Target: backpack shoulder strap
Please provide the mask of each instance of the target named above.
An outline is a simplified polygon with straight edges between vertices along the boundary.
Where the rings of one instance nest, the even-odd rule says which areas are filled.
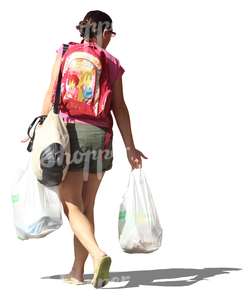
[[[64,54],[68,48],[69,46],[69,44],[63,44],[63,50],[62,55],[64,55]]]

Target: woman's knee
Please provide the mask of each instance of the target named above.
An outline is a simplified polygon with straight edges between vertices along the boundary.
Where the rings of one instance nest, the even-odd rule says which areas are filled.
[[[82,195],[81,193],[82,189],[82,179],[80,174],[72,172],[70,172],[70,173],[66,178],[59,186],[58,191],[60,200],[63,206],[64,211],[66,215],[68,214],[70,210],[79,209],[77,208],[81,209],[82,205],[82,199],[81,201]]]
[[[64,212],[67,216],[70,210],[71,211],[75,209],[80,209],[81,211],[82,205],[81,193],[77,193],[71,189],[65,189],[61,188],[60,190],[59,188],[59,198],[62,204],[64,211]]]
[[[81,207],[81,202],[82,202],[81,198],[81,194],[69,189],[67,190],[65,190],[59,189],[59,197],[62,203],[67,206],[74,208],[75,206],[80,207]]]
[[[76,172],[68,171],[68,172],[64,180],[60,183],[58,188],[59,194],[62,197],[67,197],[74,196],[80,194],[81,194],[82,188],[82,173],[80,172]]]
[[[75,212],[75,211],[79,212],[77,211],[83,212],[82,205],[80,200],[78,201],[72,199],[72,200],[69,199],[65,201],[61,201],[62,203],[64,214],[68,217],[71,212]]]

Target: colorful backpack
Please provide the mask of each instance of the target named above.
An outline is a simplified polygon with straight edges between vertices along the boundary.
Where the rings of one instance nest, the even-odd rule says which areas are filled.
[[[93,42],[89,42],[81,44],[72,42],[70,42],[67,50],[62,60],[61,69],[62,73],[61,94],[61,99],[60,110],[63,112],[67,112],[70,116],[77,117],[86,117],[90,119],[101,120],[108,119],[108,114],[110,113],[111,105],[111,95],[112,89],[109,78],[109,73],[106,56],[103,50],[98,45]]]

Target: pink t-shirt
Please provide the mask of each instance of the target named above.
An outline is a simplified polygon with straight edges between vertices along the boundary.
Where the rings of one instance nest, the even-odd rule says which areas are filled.
[[[112,86],[116,79],[117,79],[121,76],[122,76],[125,71],[121,65],[120,64],[119,60],[109,53],[109,52],[102,48],[100,48],[106,55],[108,61],[109,73],[111,84]],[[88,119],[85,117],[80,118],[76,117],[69,116],[67,113],[63,112],[60,111],[60,115],[64,120],[66,122],[77,122],[85,124],[90,124],[101,127],[106,127],[106,126],[103,122],[103,125],[99,120],[98,122],[94,120]],[[55,51],[58,53],[62,54],[63,45],[62,47],[62,45]],[[110,113],[109,117],[112,121],[112,116]],[[76,44],[78,43],[72,42],[68,43],[71,44]],[[84,43],[89,43],[85,41],[84,41]]]

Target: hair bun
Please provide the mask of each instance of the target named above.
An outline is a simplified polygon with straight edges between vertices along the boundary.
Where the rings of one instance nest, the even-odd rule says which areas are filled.
[[[83,37],[84,36],[87,22],[85,21],[80,21],[78,25],[76,27],[77,30],[79,30],[81,36]]]
[[[91,38],[95,36],[96,36],[98,30],[95,22],[86,21],[82,20],[84,21],[80,21],[78,25],[77,24],[76,29],[78,29],[81,37],[86,38],[86,34],[87,36],[87,37]]]

